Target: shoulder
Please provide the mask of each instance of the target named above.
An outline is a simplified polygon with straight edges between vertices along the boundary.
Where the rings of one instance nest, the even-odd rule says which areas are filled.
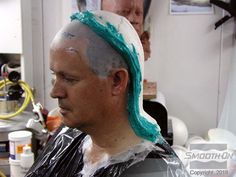
[[[180,174],[183,176],[189,176],[189,175],[185,168],[168,143],[164,142],[161,144],[156,144],[157,148],[149,153],[149,154],[144,160],[134,164],[127,169],[120,177],[152,177],[156,176],[171,177],[176,177]]]
[[[60,127],[58,131],[54,134],[46,145],[42,152],[40,153],[35,162],[29,171],[26,176],[28,177],[33,176],[44,176],[45,174],[53,176],[56,172],[60,174],[59,176],[71,176],[69,175],[63,175],[63,173],[67,172],[67,170],[72,172],[73,166],[74,165],[68,166],[66,166],[65,169],[59,167],[66,165],[63,163],[68,162],[77,161],[79,165],[79,160],[81,161],[82,157],[81,150],[80,152],[82,141],[85,138],[86,134],[76,129],[69,128],[64,126],[65,127]]]

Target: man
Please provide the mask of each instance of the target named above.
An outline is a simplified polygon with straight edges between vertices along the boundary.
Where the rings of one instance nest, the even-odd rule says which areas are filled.
[[[140,37],[143,32],[143,28],[144,14],[144,4],[143,6],[144,0],[128,0],[130,1],[124,0],[102,0],[101,5],[101,9],[104,10],[113,12],[122,16],[126,17],[133,26],[137,32]]]
[[[144,56],[145,60],[149,60],[147,59],[150,58],[150,52],[151,54],[150,47],[149,34],[147,31],[143,31],[143,26],[144,20],[148,10],[148,6],[149,6],[151,1],[149,0],[128,0],[130,1],[124,0],[100,0],[100,5],[101,9],[115,13],[122,16],[126,17],[135,29],[139,36],[144,50]],[[85,0],[78,0],[78,9],[81,11],[92,10],[88,8],[91,7],[94,2],[93,1]],[[58,124],[58,119],[54,120],[56,121],[50,121],[53,126]],[[147,5],[147,8],[143,8],[146,7]]]
[[[133,26],[137,32],[141,40],[144,50],[145,61],[146,59],[147,61],[150,57],[150,53],[151,53],[150,49],[149,34],[147,31],[144,31],[144,20],[147,12],[145,10],[144,6],[149,3],[150,6],[150,1],[146,0],[102,0],[101,3],[101,9],[104,10],[108,11],[113,12],[122,16],[126,17]]]
[[[83,177],[96,176],[98,177],[129,176],[129,174],[137,171],[135,165],[140,164],[145,166],[144,159],[155,159],[150,161],[155,167],[150,170],[140,172],[141,177],[145,177],[145,173],[162,174],[176,176],[186,173],[178,159],[160,134],[160,129],[154,120],[142,110],[142,87],[143,73],[142,69],[144,60],[143,50],[139,37],[131,25],[124,17],[108,12],[99,11],[93,13],[87,12],[74,14],[71,22],[60,30],[55,37],[52,43],[50,53],[50,67],[55,77],[54,83],[51,96],[58,99],[58,104],[63,121],[66,126],[58,132],[48,144],[28,173],[25,177],[36,176],[70,177],[75,176]]]

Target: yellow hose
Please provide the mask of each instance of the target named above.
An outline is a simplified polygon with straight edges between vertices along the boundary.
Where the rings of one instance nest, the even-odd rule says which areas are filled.
[[[6,177],[6,175],[2,172],[0,170],[0,177]]]
[[[18,115],[24,111],[30,102],[31,100],[32,104],[34,104],[34,100],[31,88],[30,87],[26,82],[20,80],[19,82],[18,80],[19,85],[24,89],[25,93],[25,98],[23,104],[21,106],[16,112],[4,115],[0,115],[0,119],[8,119],[10,118]],[[12,82],[7,79],[6,81],[2,80],[0,82],[0,89],[1,89],[7,85],[13,84],[13,82]]]

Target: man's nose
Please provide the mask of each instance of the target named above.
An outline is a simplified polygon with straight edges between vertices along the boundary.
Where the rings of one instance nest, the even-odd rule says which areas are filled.
[[[66,92],[62,85],[57,81],[55,80],[53,83],[52,90],[51,88],[50,96],[53,98],[64,98],[66,96]]]
[[[132,11],[132,13],[131,11],[127,17],[126,17],[130,22],[137,32],[140,37],[142,31],[141,31],[140,27],[141,25],[139,20],[139,16],[134,12],[136,11]]]
[[[135,11],[132,10],[128,15],[127,19],[131,22],[132,25],[134,25],[138,24],[138,17],[135,12]]]

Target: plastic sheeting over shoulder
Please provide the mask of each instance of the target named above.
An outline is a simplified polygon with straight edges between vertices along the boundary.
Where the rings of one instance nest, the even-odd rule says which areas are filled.
[[[64,127],[59,130],[57,135],[52,138],[47,145],[25,177],[83,177],[86,176],[81,173],[84,165],[83,160],[83,145],[87,135],[83,133],[76,129]],[[154,146],[155,148],[148,153],[144,151],[140,153],[140,149],[133,155],[128,158],[121,160],[120,159],[114,162],[114,158],[107,164],[102,166],[95,171],[94,174],[90,174],[89,176],[100,177],[130,177],[133,175],[143,177],[152,175],[156,176],[161,174],[161,176],[188,176],[188,174],[184,168],[182,164],[176,156],[173,151],[167,143],[161,144],[163,145],[158,144]]]

